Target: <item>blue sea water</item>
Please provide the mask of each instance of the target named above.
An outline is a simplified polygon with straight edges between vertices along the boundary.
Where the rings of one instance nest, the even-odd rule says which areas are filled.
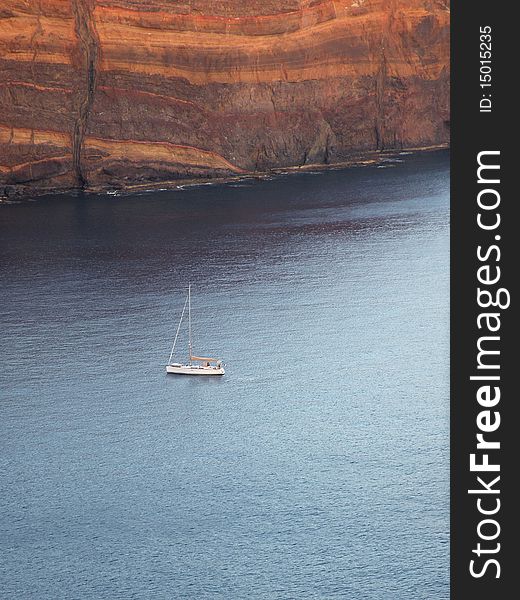
[[[401,156],[378,167],[368,166],[125,196],[61,195],[21,204],[0,206],[1,363],[0,385],[0,597],[8,599],[262,599],[441,600],[449,598],[449,369],[449,163],[446,151]],[[194,351],[223,358],[227,369],[224,378],[167,377],[164,370],[189,281],[193,287]]]

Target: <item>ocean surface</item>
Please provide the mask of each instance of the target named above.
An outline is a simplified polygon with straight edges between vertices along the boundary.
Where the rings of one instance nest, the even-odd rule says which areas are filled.
[[[306,173],[129,195],[61,195],[0,207],[1,364],[0,369],[0,598],[10,599],[258,599],[443,600],[449,598],[449,157],[446,151],[401,155],[380,165]],[[194,351],[224,359],[227,373],[222,379],[166,376],[165,368],[189,281],[192,285]],[[186,333],[183,329],[177,359],[186,358]]]

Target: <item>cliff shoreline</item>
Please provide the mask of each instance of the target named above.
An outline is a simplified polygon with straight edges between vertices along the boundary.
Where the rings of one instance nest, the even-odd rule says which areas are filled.
[[[180,189],[202,185],[216,185],[247,180],[261,180],[281,175],[289,175],[306,172],[336,170],[348,168],[382,165],[388,160],[395,159],[402,155],[449,150],[449,144],[439,144],[424,147],[404,148],[398,150],[380,151],[353,154],[349,160],[331,164],[318,163],[292,167],[272,169],[264,172],[248,172],[228,177],[222,176],[203,178],[179,180],[167,180],[158,182],[130,183],[116,187],[76,187],[58,190],[15,186],[11,188],[7,194],[0,191],[0,204],[9,204],[27,201],[34,201],[45,196],[58,194],[83,193],[88,194],[126,196],[136,192],[162,191]]]
[[[0,190],[32,190],[109,189],[135,184],[151,186],[166,182],[229,177],[318,164],[336,164],[348,161],[353,154],[449,143],[449,3],[444,0],[264,0],[213,2],[202,0],[164,2],[154,0],[3,0],[0,12]]]

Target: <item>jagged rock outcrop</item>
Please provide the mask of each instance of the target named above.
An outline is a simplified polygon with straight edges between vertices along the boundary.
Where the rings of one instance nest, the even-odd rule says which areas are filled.
[[[314,163],[332,163],[344,160],[353,152],[437,144],[449,141],[449,6],[446,0],[227,0],[2,0],[0,11],[0,186],[54,188],[122,185],[134,182],[225,175]]]

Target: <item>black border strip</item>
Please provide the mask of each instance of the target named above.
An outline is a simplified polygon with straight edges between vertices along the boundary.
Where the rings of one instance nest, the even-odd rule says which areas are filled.
[[[513,316],[515,294],[511,287],[517,274],[513,209],[519,193],[510,191],[514,172],[513,153],[506,148],[514,138],[519,119],[513,110],[515,99],[514,87],[518,80],[516,35],[513,31],[514,19],[509,7],[503,4],[474,0],[470,2],[452,2],[451,21],[452,142],[451,147],[451,478],[451,597],[456,600],[503,599],[513,597],[505,589],[515,590],[513,557],[517,552],[512,531],[514,505],[518,503],[512,491],[513,478],[518,469],[513,463],[513,455],[519,453],[511,441],[515,422],[513,411],[519,401],[518,392],[513,387],[513,361],[517,361],[518,352],[514,351]],[[501,398],[496,407],[483,406],[476,400],[479,387],[495,382],[469,379],[473,376],[498,375]],[[495,431],[484,434],[486,439],[500,442],[500,449],[477,450],[478,414],[485,410],[490,410],[488,425],[496,424],[496,412],[500,412],[500,425]],[[496,293],[501,286],[511,292],[511,307],[482,308],[477,301],[477,287]],[[499,363],[500,369],[477,369],[477,340],[483,335],[497,335],[501,340],[486,341],[487,347],[499,350],[501,354],[483,357],[484,364]],[[487,62],[481,63],[482,35],[486,35],[487,27],[491,27],[491,87],[481,87],[480,75],[488,74]],[[480,172],[485,180],[495,179],[494,174],[499,173],[500,183],[477,183],[478,154],[484,151],[499,151],[501,155],[487,155],[480,160],[500,165],[500,170]],[[498,209],[483,212],[477,202],[478,193],[484,189],[493,189],[501,196]],[[491,334],[477,325],[479,314],[492,311],[500,314],[500,330]],[[490,463],[500,465],[500,472],[470,472],[470,456],[476,453],[476,462],[483,462],[482,454],[487,453]],[[479,524],[486,519],[495,520],[501,529],[494,540],[479,539]],[[482,285],[477,278],[478,268],[490,265],[490,275],[494,277],[500,267],[501,280],[495,285]],[[477,220],[480,211],[490,224],[495,214],[500,213],[501,224],[495,230],[485,230],[479,227]],[[492,486],[493,493],[469,494],[467,490],[484,489],[477,476],[489,484],[498,475],[501,479]],[[494,522],[480,524],[480,533],[492,538],[498,529]],[[500,255],[492,250],[487,260],[479,260],[476,249],[480,245],[482,257],[493,243],[499,247]],[[481,112],[480,100],[491,98],[491,112]],[[481,509],[491,511],[501,504],[496,514],[483,515],[478,508],[479,497]],[[496,192],[485,192],[481,200],[490,203]],[[474,560],[473,571],[482,577],[472,577],[470,560]],[[497,561],[500,566],[499,578],[497,563],[485,563],[488,559]],[[485,552],[478,553],[478,543]]]

